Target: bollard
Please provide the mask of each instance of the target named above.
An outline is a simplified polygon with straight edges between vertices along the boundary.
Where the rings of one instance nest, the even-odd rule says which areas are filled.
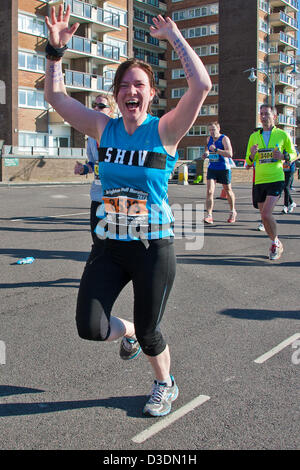
[[[185,185],[189,185],[188,180],[188,169],[187,165],[182,165],[179,167],[178,174],[178,184]]]

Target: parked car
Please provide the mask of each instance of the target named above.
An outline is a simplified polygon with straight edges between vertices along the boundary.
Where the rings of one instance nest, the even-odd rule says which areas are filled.
[[[187,164],[188,170],[188,179],[194,180],[196,177],[196,164],[194,163],[190,163],[192,164]],[[177,180],[178,178],[178,176],[180,165],[171,173],[169,180]]]
[[[237,159],[233,158],[234,164],[235,162],[235,167],[238,168],[245,168],[247,166],[246,161],[245,159]]]

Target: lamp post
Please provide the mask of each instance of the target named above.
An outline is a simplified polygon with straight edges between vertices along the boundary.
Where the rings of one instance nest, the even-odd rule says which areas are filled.
[[[265,69],[261,69],[252,67],[252,68],[246,70],[243,72],[250,72],[249,76],[248,77],[249,81],[253,83],[257,80],[257,76],[254,72],[259,72],[264,74],[268,79],[270,83],[271,87],[271,106],[275,108],[275,95],[276,75],[277,71],[273,68],[267,71],[266,73]],[[293,74],[297,74],[298,72],[296,64],[296,61],[294,61],[290,64],[284,67],[288,67],[292,66],[293,68],[290,73]]]
[[[255,73],[255,71],[262,73],[267,77],[270,82],[271,86],[271,106],[274,107],[275,105],[275,83],[276,85],[275,76],[275,71],[271,69],[271,74],[267,73],[264,69],[258,69],[253,67],[244,71],[245,72],[250,72],[250,74],[248,78],[249,81],[253,83],[257,80],[257,76]]]

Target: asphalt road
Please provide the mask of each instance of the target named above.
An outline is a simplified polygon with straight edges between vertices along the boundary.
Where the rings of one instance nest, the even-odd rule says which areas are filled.
[[[129,363],[119,360],[119,343],[95,343],[78,339],[74,318],[78,286],[91,243],[89,228],[89,187],[85,185],[0,186],[1,273],[0,338],[0,449],[35,450],[85,449],[118,451],[187,451],[186,457],[200,450],[299,449],[300,334],[299,283],[300,249],[300,184],[297,180],[293,195],[298,206],[293,214],[281,215],[282,199],[276,209],[280,237],[284,246],[283,257],[275,263],[268,260],[269,241],[264,233],[257,231],[258,213],[251,205],[250,186],[236,185],[238,220],[234,225],[227,224],[228,210],[227,201],[215,200],[215,225],[203,228],[201,221],[205,199],[205,186],[170,184],[170,201],[178,219],[176,230],[177,275],[161,327],[171,348],[172,372],[178,384],[180,393],[168,418],[146,418],[141,411],[154,378],[145,356]],[[132,290],[129,284],[121,294],[113,310],[119,316],[130,319],[132,310]],[[17,265],[16,260],[31,255],[36,258],[32,265]]]

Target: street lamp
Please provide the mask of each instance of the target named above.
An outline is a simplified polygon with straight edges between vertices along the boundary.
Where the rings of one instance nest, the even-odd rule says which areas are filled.
[[[257,77],[255,73],[255,71],[262,73],[267,76],[268,80],[270,81],[271,87],[271,106],[275,108],[275,71],[271,69],[271,75],[264,70],[265,69],[260,69],[252,67],[252,68],[246,70],[243,72],[250,72],[250,74],[248,78],[250,82],[254,83],[257,79]]]
[[[267,77],[270,82],[271,86],[271,103],[272,107],[275,107],[275,92],[276,78],[275,73],[276,75],[276,70],[274,69],[270,69],[270,71],[266,72],[265,69],[260,69],[252,67],[252,68],[246,70],[243,72],[250,72],[250,73],[248,77],[249,81],[253,83],[257,80],[257,76],[254,71],[262,73]],[[296,61],[294,61],[290,64],[284,67],[288,67],[292,66],[293,68],[290,73],[291,74],[297,74],[298,72]]]

